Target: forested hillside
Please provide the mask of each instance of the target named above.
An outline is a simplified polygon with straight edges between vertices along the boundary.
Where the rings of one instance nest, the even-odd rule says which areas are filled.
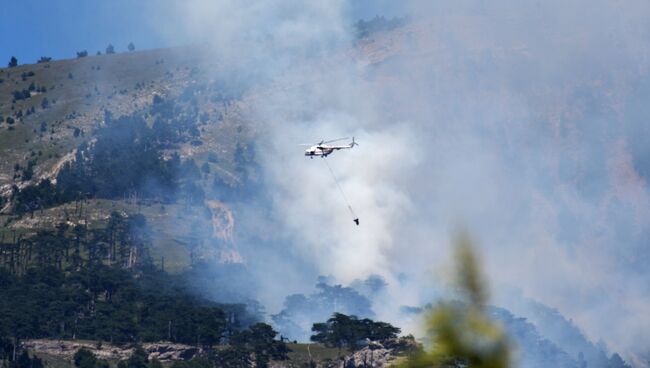
[[[571,262],[587,255],[575,249],[581,244],[598,245],[602,234],[573,232],[596,224],[606,236],[630,235],[629,253],[609,258],[642,276],[647,256],[640,227],[647,209],[621,190],[642,182],[647,175],[646,149],[637,139],[608,141],[614,160],[598,148],[582,144],[602,122],[593,116],[625,116],[623,105],[633,110],[633,121],[643,121],[644,99],[616,100],[631,90],[647,90],[650,80],[647,73],[626,90],[614,81],[570,80],[558,91],[547,78],[500,80],[513,69],[527,75],[538,68],[531,51],[515,38],[505,45],[482,43],[481,16],[454,16],[420,24],[407,17],[376,17],[354,23],[344,48],[320,55],[317,51],[270,79],[269,65],[292,65],[293,59],[233,67],[226,57],[202,45],[130,52],[78,53],[76,59],[56,60],[44,56],[35,64],[14,63],[0,70],[0,361],[3,368],[152,368],[281,367],[338,367],[383,366],[423,355],[429,341],[409,336],[438,305],[425,302],[455,295],[435,287],[422,291],[418,282],[443,284],[432,264],[441,260],[441,242],[457,202],[488,219],[474,222],[494,238],[503,257],[488,266],[534,260],[548,248],[517,254],[529,234],[540,234],[541,242],[568,244]],[[481,305],[481,322],[505,341],[514,361],[523,367],[606,368],[630,367],[612,347],[592,342],[577,324],[549,306],[521,297],[519,310]],[[352,208],[338,180],[313,165],[296,167],[294,157],[304,158],[296,140],[311,133],[316,140],[350,132],[364,133],[369,148],[341,163],[343,186],[353,192],[352,202],[361,204],[370,227],[340,230]],[[193,351],[192,357],[156,358],[175,343]],[[458,44],[444,38],[447,25],[461,28]],[[607,232],[619,211],[626,216],[620,228]],[[586,209],[592,199],[599,214],[589,217]],[[622,135],[640,135],[637,130],[621,125]],[[452,366],[466,366],[467,360],[451,356]],[[463,312],[468,306],[455,300],[449,304]],[[471,196],[454,191],[467,185]],[[421,269],[410,274],[413,258]],[[508,208],[517,198],[524,204]],[[590,181],[594,175],[608,180]]]
[[[253,300],[240,304],[218,302],[232,299],[233,290],[223,290],[222,298],[205,299],[191,285],[199,280],[194,272],[207,262],[220,261],[220,250],[234,248],[230,205],[251,196],[256,182],[255,155],[249,130],[235,117],[229,116],[229,105],[242,95],[244,84],[229,87],[215,77],[207,81],[196,56],[201,49],[190,48],[95,56],[80,55],[76,60],[53,61],[0,69],[0,148],[2,152],[0,183],[0,313],[1,359],[9,359],[12,365],[22,366],[15,352],[24,339],[92,340],[117,345],[164,341],[187,344],[210,350],[217,345],[233,346],[233,353],[220,359],[246,360],[255,350],[278,345],[280,350],[269,355],[279,359],[286,358],[286,350],[270,326],[257,323],[264,319]],[[167,228],[169,220],[176,223],[173,233]],[[254,339],[260,339],[255,347],[248,346]],[[256,354],[260,365],[265,353]]]

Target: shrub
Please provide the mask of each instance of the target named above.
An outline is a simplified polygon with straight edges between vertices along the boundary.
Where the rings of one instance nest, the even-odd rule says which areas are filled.
[[[75,366],[79,368],[94,368],[97,360],[94,354],[90,351],[84,348],[81,348],[75,353],[73,358]]]
[[[17,60],[16,57],[12,56],[8,64],[8,67],[15,67],[19,64],[17,64]]]
[[[206,174],[210,173],[210,167],[208,163],[206,161],[201,167],[201,171]]]
[[[27,166],[23,171],[22,178],[22,180],[31,180],[33,176],[34,172],[34,170],[33,169],[36,163],[36,160],[29,160]]]
[[[12,92],[13,99],[16,101],[17,101],[29,98],[31,97],[30,91],[26,89],[22,90],[16,90]]]

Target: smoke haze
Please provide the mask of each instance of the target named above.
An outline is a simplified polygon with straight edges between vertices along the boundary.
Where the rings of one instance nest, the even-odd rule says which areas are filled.
[[[271,314],[278,311],[286,294],[311,291],[317,275],[331,275],[344,285],[376,273],[388,282],[387,298],[373,307],[381,320],[398,321],[399,306],[430,303],[446,285],[450,231],[463,224],[477,237],[496,303],[507,307],[513,303],[506,290],[519,289],[523,295],[557,308],[572,320],[594,341],[602,340],[628,357],[647,352],[650,335],[649,231],[650,203],[647,181],[650,172],[646,96],[650,88],[649,6],[647,2],[571,1],[520,2],[516,1],[408,1],[402,5],[341,1],[190,1],[167,9],[152,9],[157,20],[174,19],[181,27],[159,27],[170,38],[189,39],[206,46],[215,64],[215,73],[254,76],[256,82],[245,98],[242,112],[256,132],[257,157],[261,164],[268,203],[245,205],[237,222],[242,251],[259,281],[258,296]],[[304,157],[298,144],[354,135],[361,146],[349,151],[336,152],[328,159],[362,225],[356,227],[323,161]],[[368,14],[409,15],[410,23],[389,33],[375,33],[365,40],[356,40],[354,22]]]

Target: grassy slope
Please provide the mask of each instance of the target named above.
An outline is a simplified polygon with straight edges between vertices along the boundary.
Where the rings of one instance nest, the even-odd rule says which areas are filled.
[[[83,141],[92,139],[92,129],[102,123],[104,109],[109,110],[117,117],[139,111],[151,105],[154,93],[163,96],[177,96],[188,86],[211,82],[219,76],[207,72],[207,70],[218,70],[218,66],[208,64],[197,48],[178,48],[152,50],[120,54],[96,56],[38,64],[23,65],[13,68],[0,68],[0,114],[4,119],[0,126],[0,186],[12,183],[15,162],[25,167],[28,160],[37,157],[36,177],[47,174],[65,154],[69,153]],[[224,143],[221,153],[230,151],[230,143],[241,131],[238,127],[241,121],[233,121],[234,115],[223,111],[226,107],[220,102],[212,103],[207,95],[200,103],[200,109],[210,115],[211,123],[205,127],[201,139],[211,148]],[[14,102],[12,91],[27,89],[32,82],[38,87],[44,86],[48,89],[45,93],[33,92],[31,98]],[[206,155],[207,149],[182,147],[181,151],[185,155],[193,154]],[[11,115],[16,120],[11,131],[4,120]],[[74,128],[80,128],[85,133],[83,137],[73,137]],[[45,97],[51,105],[43,110],[41,103]],[[34,76],[23,79],[21,74],[33,72]],[[26,117],[25,112],[33,107],[36,112]],[[41,122],[47,123],[47,129],[41,133]],[[224,114],[226,124],[216,124]],[[17,111],[23,111],[23,118],[16,118]]]
[[[299,344],[287,344],[292,351],[289,354],[289,361],[284,362],[287,367],[306,367],[310,361],[310,356],[313,361],[319,363],[330,361],[335,361],[339,358],[350,354],[350,350],[344,349],[340,350],[335,348],[329,348],[319,344]]]
[[[176,57],[177,53],[166,50],[153,50],[138,53],[97,56],[70,60],[65,60],[0,69],[0,79],[5,80],[0,85],[0,114],[5,118],[23,110],[23,119],[17,119],[12,132],[7,123],[0,125],[0,149],[2,153],[0,185],[7,183],[7,174],[12,173],[14,163],[25,164],[31,153],[41,151],[37,173],[43,173],[54,165],[58,158],[71,151],[84,139],[91,139],[91,133],[79,138],[73,138],[74,126],[90,133],[93,126],[103,119],[103,107],[118,115],[131,113],[151,100],[151,93],[170,93],[186,84],[188,71],[184,67],[189,61]],[[13,102],[12,91],[27,89],[32,82],[38,87],[43,86],[47,88],[46,93],[36,93],[30,98]],[[50,102],[50,107],[44,109],[40,106],[44,97]],[[145,88],[135,91],[135,84],[144,82]],[[23,79],[21,74],[33,72],[34,76]],[[41,132],[41,122],[47,123],[47,131]],[[33,107],[36,113],[26,116],[25,112]],[[170,70],[176,74],[172,77],[165,73]]]
[[[11,185],[25,186],[46,177],[54,178],[57,170],[65,161],[71,159],[73,150],[85,141],[92,141],[94,129],[103,123],[104,108],[116,117],[146,110],[151,106],[154,93],[168,99],[177,96],[189,87],[214,84],[219,78],[217,65],[201,55],[201,49],[188,47],[96,56],[0,69],[0,116],[4,118],[0,124],[0,194],[8,195]],[[5,210],[0,216],[0,236],[9,241],[14,234],[28,234],[42,228],[51,229],[59,222],[66,221],[76,224],[87,221],[90,226],[103,226],[105,220],[112,211],[144,214],[153,228],[151,254],[158,264],[164,256],[166,269],[170,271],[178,271],[190,264],[188,244],[192,239],[188,237],[192,225],[197,223],[199,209],[179,206],[126,201],[91,200],[86,202],[80,215],[73,203],[35,213],[33,217],[27,216],[17,217]],[[210,153],[217,153],[219,162],[209,162],[210,172],[202,182],[207,186],[217,176],[228,183],[239,180],[232,170],[232,155],[237,142],[249,139],[249,131],[242,127],[243,122],[236,108],[214,97],[227,92],[208,88],[209,93],[203,93],[197,98],[199,111],[209,117],[208,122],[201,127],[200,146],[184,144],[171,150],[180,153],[183,158],[191,157],[199,166],[206,162]],[[33,180],[25,181],[14,177],[14,164],[27,167],[27,161],[36,159]],[[29,99],[14,101],[12,91],[27,89],[32,82],[38,88],[45,85],[47,92],[33,92]],[[51,103],[48,108],[41,108],[43,97]],[[79,128],[84,133],[74,138],[74,128]],[[4,121],[11,116],[17,121],[11,125]],[[30,77],[23,78],[22,73],[35,73]],[[198,222],[208,229],[212,224]],[[36,113],[25,115],[33,107]],[[23,112],[22,118],[17,117],[18,110]],[[42,132],[42,122],[47,125]]]

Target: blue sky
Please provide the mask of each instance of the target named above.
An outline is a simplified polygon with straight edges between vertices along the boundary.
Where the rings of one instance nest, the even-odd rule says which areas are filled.
[[[118,52],[126,50],[128,43],[132,41],[139,49],[169,46],[146,20],[146,10],[156,2],[151,0],[140,0],[136,1],[122,0],[100,1],[66,0],[53,1],[39,0],[2,0],[2,13],[11,16],[2,16],[3,20],[0,24],[0,60],[4,67],[12,55],[17,56],[19,64],[33,63],[41,56],[49,56],[55,59],[74,58],[77,51],[86,49],[91,54],[95,54],[99,49],[103,52],[108,44],[112,43]]]
[[[11,56],[17,56],[19,64],[34,63],[41,55],[58,59],[74,58],[77,51],[86,50],[92,55],[99,51],[103,52],[109,43],[113,44],[117,52],[125,51],[129,42],[133,42],[137,49],[145,49],[174,46],[158,32],[159,26],[151,16],[152,10],[171,5],[182,0],[50,0],[0,0],[0,13],[2,17],[0,24],[0,66],[6,66]],[[397,11],[395,3],[387,0],[350,0],[350,15],[352,19],[369,18],[376,14],[391,15]],[[173,14],[169,14],[165,17],[166,27],[172,28],[179,25],[174,24]],[[180,39],[177,43],[190,43],[193,41]]]

